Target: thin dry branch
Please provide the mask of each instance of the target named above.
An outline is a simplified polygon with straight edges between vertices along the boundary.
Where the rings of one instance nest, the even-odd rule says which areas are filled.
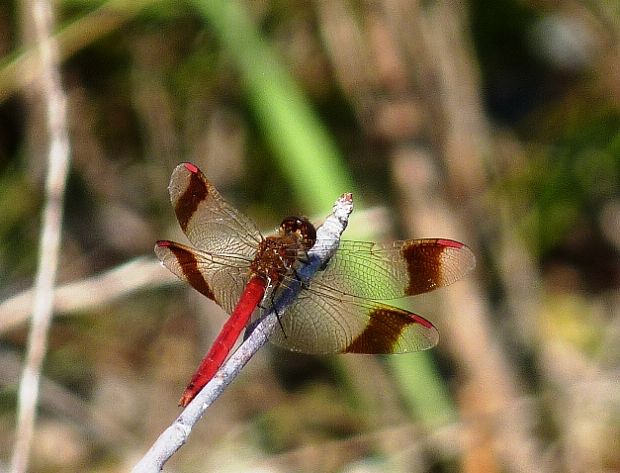
[[[292,287],[275,302],[274,308],[264,317],[251,334],[181,414],[161,435],[132,471],[136,473],[158,472],[172,455],[185,443],[192,429],[208,408],[223,392],[226,387],[235,379],[245,365],[266,342],[269,336],[278,326],[278,318],[295,300],[305,281],[309,280],[329,259],[338,248],[341,235],[347,225],[349,216],[353,208],[351,194],[343,194],[336,202],[331,213],[322,226],[317,229],[317,242],[308,254],[309,262],[295,273],[299,276],[297,287]]]
[[[77,312],[86,312],[92,309],[101,307],[140,290],[158,287],[164,284],[175,284],[180,281],[161,267],[160,263],[153,258],[140,257],[100,274],[57,287],[54,293],[53,309],[56,314],[67,314]],[[0,303],[0,334],[18,327],[28,320],[34,296],[34,289],[29,289]]]
[[[48,163],[48,172],[46,182],[46,202],[43,211],[43,224],[39,248],[39,259],[31,328],[28,341],[28,348],[19,391],[18,404],[18,421],[11,467],[13,473],[19,473],[27,470],[30,449],[33,436],[39,392],[41,365],[47,349],[47,336],[53,313],[53,292],[56,276],[60,243],[65,184],[69,166],[70,149],[66,120],[66,98],[61,85],[59,66],[58,45],[52,37],[53,24],[52,5],[44,0],[32,2],[30,12],[40,69],[41,94],[46,106],[47,131],[49,136]]]

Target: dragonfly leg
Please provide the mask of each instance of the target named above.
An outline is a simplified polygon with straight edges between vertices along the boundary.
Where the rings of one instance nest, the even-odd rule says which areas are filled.
[[[263,305],[263,303],[259,304],[259,308],[263,311],[267,311],[273,310],[275,314],[281,329],[286,338],[286,333],[282,324],[281,319],[280,313],[277,311],[277,307],[275,301],[276,293],[280,285],[279,281],[270,292],[269,296],[265,295],[265,297],[270,297],[270,304],[267,306]],[[244,341],[247,339],[254,329],[262,319],[262,317],[260,317],[253,321],[248,324],[245,330],[243,339]]]
[[[277,307],[275,301],[275,296],[280,285],[279,281],[271,292],[270,291],[271,307],[275,314],[281,329],[284,334],[285,338],[287,338],[286,332],[285,332],[281,319],[280,314],[277,309]]]

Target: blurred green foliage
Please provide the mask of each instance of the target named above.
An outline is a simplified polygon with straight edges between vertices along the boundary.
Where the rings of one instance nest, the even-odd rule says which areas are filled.
[[[604,102],[598,107],[592,107],[590,102],[572,104],[570,110],[562,109],[547,115],[544,120],[548,122],[540,132],[538,144],[532,145],[533,159],[524,166],[514,180],[506,188],[509,197],[520,198],[514,204],[519,207],[526,205],[530,208],[524,217],[523,230],[525,238],[529,241],[531,250],[542,256],[551,251],[567,239],[576,226],[589,227],[595,232],[599,224],[598,210],[607,202],[620,196],[620,113]]]

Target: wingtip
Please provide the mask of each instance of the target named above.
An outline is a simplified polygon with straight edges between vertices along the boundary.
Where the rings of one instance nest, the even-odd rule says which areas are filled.
[[[431,322],[423,317],[416,314],[410,313],[410,316],[414,323],[424,328],[424,337],[427,343],[419,349],[424,350],[428,350],[433,348],[439,344],[440,334],[438,328]]]
[[[462,243],[454,240],[448,239],[439,239],[438,242],[439,243],[444,246],[451,247],[459,249],[467,246]]]
[[[463,250],[459,253],[461,253],[463,258],[468,257],[469,259],[469,265],[467,271],[473,270],[476,266],[476,260],[475,255],[471,249],[465,244],[455,240],[447,239],[439,239],[438,243],[448,248],[453,248],[457,250]]]
[[[184,162],[183,165],[188,171],[194,174],[196,174],[200,173],[200,169],[194,164],[190,162]]]
[[[423,317],[413,313],[409,313],[409,316],[413,322],[419,324],[428,329],[435,329],[435,327],[433,323]]]

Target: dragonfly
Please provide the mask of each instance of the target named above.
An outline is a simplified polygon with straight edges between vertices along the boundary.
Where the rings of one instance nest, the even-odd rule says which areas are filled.
[[[429,349],[438,343],[439,333],[432,323],[420,315],[389,305],[385,301],[424,293],[452,284],[475,267],[475,254],[464,244],[449,238],[402,240],[389,243],[341,240],[338,249],[310,280],[304,282],[296,299],[279,318],[279,329],[270,337],[270,341],[286,349],[309,354],[354,353],[381,354],[414,352]],[[274,302],[289,288],[299,286],[297,271],[307,262],[307,254],[316,242],[316,229],[306,217],[286,217],[274,235],[264,237],[251,219],[226,202],[196,165],[185,161],[174,168],[169,185],[170,199],[181,228],[193,246],[166,240],[157,241],[154,251],[163,265],[202,294],[216,303],[230,315],[184,391],[178,405],[185,407],[212,378],[226,359],[244,329],[251,325],[253,314],[274,306]]]

